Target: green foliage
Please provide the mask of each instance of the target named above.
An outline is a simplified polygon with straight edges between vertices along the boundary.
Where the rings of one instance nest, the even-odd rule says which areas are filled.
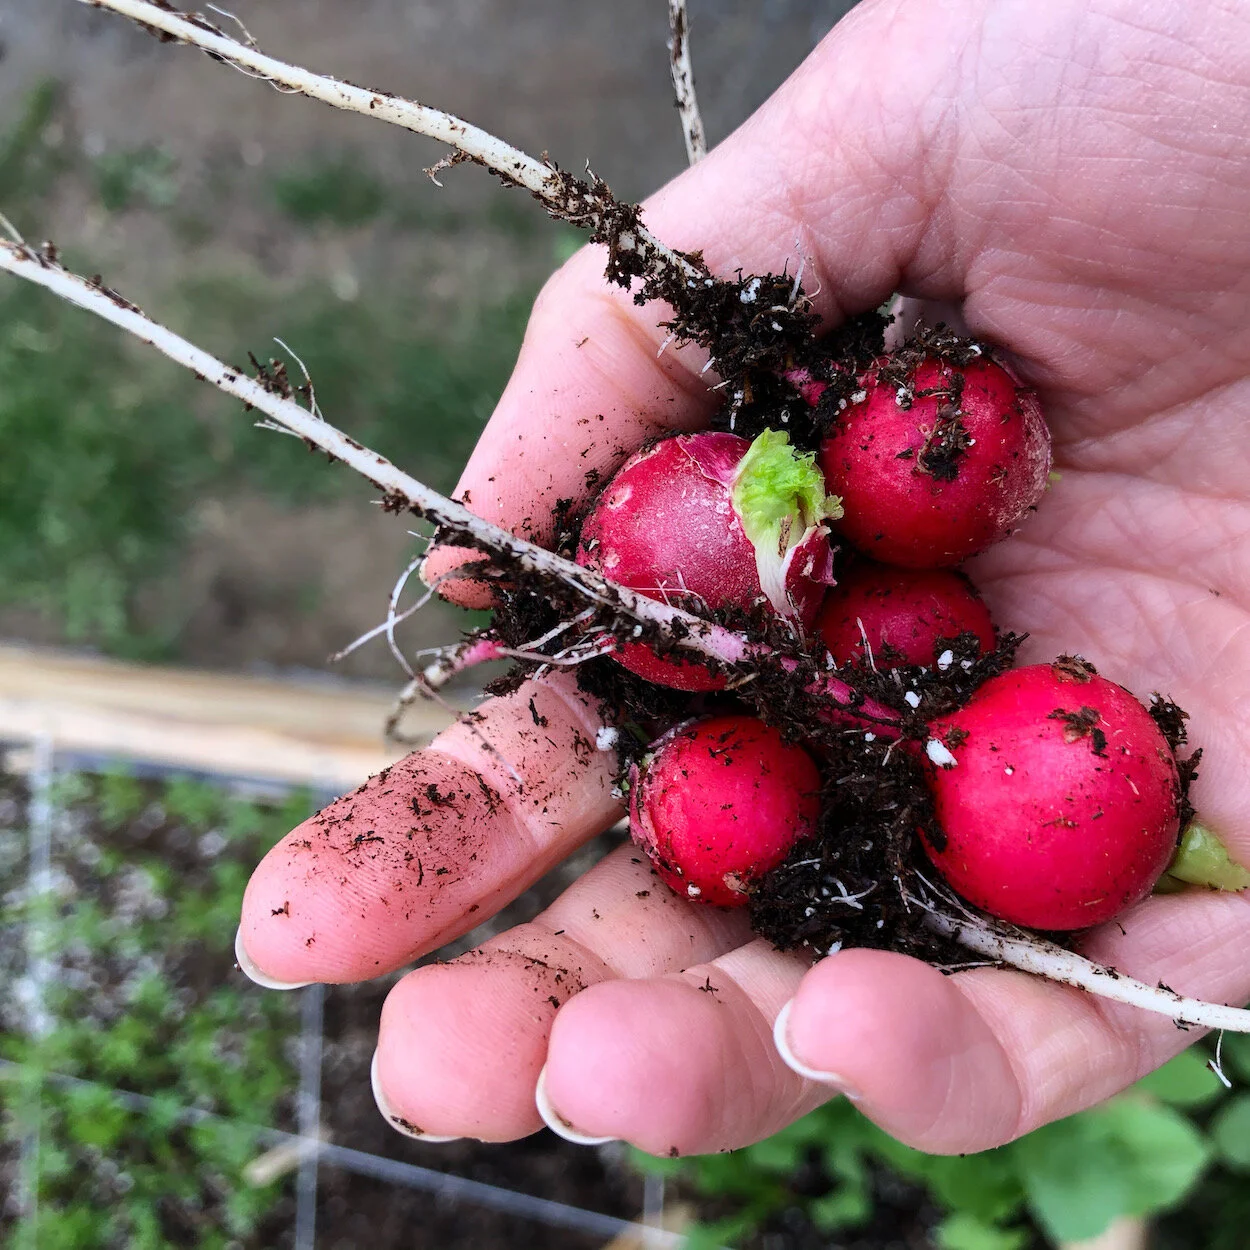
[[[465,310],[435,334],[415,334],[410,327],[421,317],[419,307],[400,298],[380,309],[365,301],[344,304],[323,291],[309,290],[270,309],[262,321],[269,326],[282,326],[282,337],[310,370],[320,408],[350,434],[439,489],[450,489],[492,411],[515,362],[533,294]],[[222,474],[236,475],[271,497],[292,502],[362,490],[353,474],[328,470],[323,457],[309,455],[295,440],[259,433],[229,411],[214,453]],[[187,287],[198,324],[235,322],[239,292],[219,284],[199,283]],[[299,365],[287,357],[291,376],[301,377]],[[268,343],[270,355],[285,356],[276,344]],[[259,327],[253,342],[267,343]]]
[[[1195,1127],[1178,1111],[1132,1098],[1122,1098],[1031,1133],[1011,1148],[1024,1186],[1031,1214],[1050,1236],[1058,1240],[1083,1240],[1100,1234],[1118,1215],[1140,1216],[1166,1209],[1181,1199],[1197,1179],[1207,1161],[1208,1147]]]
[[[54,838],[54,862],[67,881],[55,894],[24,903],[10,880],[0,884],[0,965],[19,969],[28,939],[61,970],[43,995],[51,1026],[37,1037],[13,1027],[0,1034],[0,1053],[12,1066],[0,1068],[0,1139],[9,1150],[38,1130],[38,1223],[20,1222],[5,1246],[97,1248],[274,1244],[262,1228],[283,1197],[282,1185],[254,1188],[242,1178],[243,1167],[266,1147],[261,1125],[289,1126],[296,1079],[288,1044],[298,1027],[296,1000],[256,992],[232,971],[234,931],[249,864],[310,809],[307,796],[293,795],[281,804],[253,802],[197,780],[144,783],[117,771],[98,777],[61,778],[56,805],[67,813]],[[147,1101],[128,1101],[118,1090],[146,1096]]]
[[[97,810],[101,821],[107,830],[116,831],[139,815],[146,805],[148,798],[147,792],[141,783],[127,771],[119,767],[100,776],[97,786]]]
[[[0,457],[0,601],[36,606],[63,620],[71,639],[97,638],[120,649],[132,632],[129,603],[134,587],[167,559],[186,527],[188,499],[202,482],[205,442],[201,429],[172,395],[174,368],[153,360],[137,370],[110,328],[21,283],[0,284],[0,443],[10,451]]]
[[[1009,1230],[987,1223],[968,1213],[960,1211],[945,1218],[935,1231],[935,1240],[940,1250],[1026,1250],[1031,1238],[1029,1232],[1021,1229]]]
[[[1138,1082],[1135,1089],[1171,1106],[1186,1108],[1205,1107],[1221,1098],[1225,1089],[1208,1062],[1209,1055],[1203,1050],[1194,1048],[1185,1051]]]
[[[1169,1243],[1169,1247],[1238,1247],[1250,1206],[1243,1180],[1250,1168],[1250,1081],[1230,1095],[1208,1067],[1209,1051],[1198,1048],[1185,1052],[1116,1099],[1038,1130],[1008,1146],[968,1156],[931,1156],[904,1146],[874,1126],[843,1099],[834,1100],[766,1141],[740,1151],[681,1160],[634,1156],[642,1168],[684,1178],[727,1215],[700,1228],[698,1245],[734,1244],[756,1233],[786,1209],[799,1207],[812,1225],[828,1233],[867,1226],[878,1208],[878,1178],[887,1171],[920,1188],[945,1215],[933,1233],[940,1250],[1021,1250],[1040,1245],[1039,1233],[1051,1242],[1095,1237],[1120,1216],[1153,1216],[1201,1201],[1206,1222],[1201,1239]],[[1250,1046],[1245,1038],[1224,1039],[1224,1068],[1250,1078]],[[1221,1178],[1240,1175],[1240,1190]]]
[[[253,489],[290,506],[367,489],[350,474],[331,469],[292,440],[258,432],[233,403],[204,394],[191,377],[147,350],[131,345],[113,328],[21,282],[0,282],[0,441],[12,452],[0,457],[0,603],[31,608],[61,626],[67,637],[138,658],[166,658],[176,652],[177,619],[139,629],[136,608],[138,592],[170,567],[191,531],[199,502]],[[226,360],[277,353],[271,335],[279,332],[309,366],[322,408],[342,427],[444,490],[454,482],[500,393],[519,348],[532,290],[508,298],[467,290],[434,330],[418,334],[411,327],[430,324],[422,275],[392,278],[368,300],[344,302],[322,283],[278,290],[242,275],[198,279],[192,270],[160,298],[169,323],[188,328]],[[349,156],[287,170],[270,187],[292,230],[345,230],[373,221],[386,210],[392,191]],[[5,211],[36,238],[46,198],[73,169],[45,139],[58,123],[62,101],[55,83],[33,92],[15,128],[0,140],[0,177]],[[161,148],[145,147],[108,153],[91,164],[92,186],[103,207],[116,215],[139,209],[160,213],[175,237],[187,224],[175,161]],[[546,226],[528,207],[508,201],[470,224],[449,214],[439,225],[451,241],[468,226],[521,236]],[[98,257],[68,258],[90,273]]]
[[[1239,1172],[1250,1172],[1250,1092],[1243,1092],[1228,1101],[1221,1109],[1212,1126],[1212,1140],[1222,1160],[1232,1169]]]
[[[137,205],[157,210],[171,208],[178,200],[177,163],[173,156],[161,148],[150,145],[107,154],[95,159],[96,188],[102,205],[109,212],[121,212]]]
[[[276,206],[293,221],[306,226],[327,224],[343,228],[362,226],[376,219],[386,207],[387,193],[383,185],[352,156],[344,154],[333,160],[307,164],[284,171],[273,180],[271,190]]]
[[[94,639],[121,651],[151,651],[156,640],[135,638],[128,604],[133,588],[166,558],[183,533],[187,494],[198,485],[205,440],[173,397],[174,367],[147,360],[138,372],[111,329],[22,284],[6,282],[0,288],[0,444],[8,450],[0,459],[0,602],[32,606],[61,621],[71,640]],[[36,87],[12,131],[0,139],[0,181],[7,211],[20,228],[38,230],[41,204],[67,166],[49,137],[58,120],[62,95],[54,82]],[[155,194],[153,157],[125,158],[136,191]]]
[[[61,96],[59,83],[47,81],[34,88],[26,100],[20,117],[8,135],[0,136],[0,186],[4,191],[3,211],[14,220],[19,229],[36,226],[36,221],[25,221],[24,206],[35,202],[51,185],[63,166],[55,150],[44,141],[47,129],[57,114]]]

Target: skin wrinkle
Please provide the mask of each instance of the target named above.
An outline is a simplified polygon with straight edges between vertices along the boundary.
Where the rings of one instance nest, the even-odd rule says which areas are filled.
[[[1168,676],[1159,671],[1153,678],[1141,671],[1141,640],[1135,638],[1127,647],[1116,644],[1115,637],[1082,640],[1069,629],[1056,646],[1054,641],[1040,642],[1045,629],[1038,629],[1028,653],[1035,662],[1045,662],[1059,650],[1076,650],[1093,657],[1100,670],[1110,670],[1117,656],[1122,679],[1134,686],[1144,682],[1156,686],[1163,684],[1186,706],[1194,705],[1190,695],[1202,686],[1197,677],[1215,665],[1215,656],[1229,650],[1242,627],[1238,621],[1225,641],[1204,647],[1184,645],[1184,636],[1170,637],[1171,649],[1161,652],[1151,650],[1147,653],[1169,655],[1172,662]],[[1146,626],[1143,613],[1120,604],[1120,595],[1114,599],[1127,619],[1138,620],[1143,628],[1158,631],[1182,606],[1199,607],[1211,599],[1210,591],[1195,589],[1189,603],[1155,611],[1157,605],[1151,604],[1155,618]],[[1046,580],[1073,581],[1074,570],[1039,571],[1035,585],[1040,621],[1046,621],[1045,606],[1056,602],[1054,594],[1045,584]],[[1081,569],[1074,572],[1096,579],[1091,589],[1107,596],[1115,593],[1105,589],[1105,576]],[[1064,609],[1070,595],[1061,600],[1054,613],[1056,620],[1063,621],[1068,614]],[[982,588],[993,598],[996,593],[993,580],[988,580]],[[1129,587],[1125,587],[1125,596],[1136,600],[1141,596],[1128,595]],[[1184,692],[1178,682],[1182,673],[1185,681]],[[1222,679],[1217,689],[1229,689]],[[1218,637],[1225,639],[1225,631],[1222,625]]]
[[[991,1027],[989,1031],[992,1043],[1009,1076],[1010,1086],[1004,1092],[1011,1110],[1008,1120],[1010,1125],[1003,1137],[1003,1141],[1011,1140],[1027,1131],[1021,1127],[1024,1121],[1028,1087],[1024,1055],[1005,1043],[1000,1034]],[[969,973],[958,973],[949,978],[949,983],[961,996],[970,1009],[978,1011],[977,1002],[966,991],[974,982],[968,981],[969,976],[977,978],[982,974],[978,971]],[[949,1079],[954,1077],[953,1066],[948,1069]],[[944,1101],[944,1108],[951,1103],[950,1095]],[[934,1124],[941,1123],[940,1118],[935,1118]]]
[[[664,383],[676,385],[689,405],[699,408],[701,415],[709,414],[715,406],[710,387],[719,379],[712,369],[705,374],[700,373],[708,357],[694,345],[680,348],[671,343],[660,352],[668,332],[631,315],[632,306],[623,305],[621,295],[612,291],[613,299],[605,289],[600,296],[609,308],[623,339],[638,346],[640,357],[651,362],[654,374]],[[618,375],[612,366],[614,362],[606,356],[597,356],[591,362],[603,379],[615,383]],[[673,413],[657,411],[654,420],[655,429],[663,429],[665,421],[672,421]],[[640,406],[644,412],[650,411],[654,404]]]
[[[1233,481],[1245,482],[1250,464],[1250,446],[1226,429],[1225,412],[1250,402],[1250,386],[1242,376],[1209,390],[1199,397],[1142,417],[1138,425],[1128,430],[1111,430],[1097,437],[1068,440],[1062,447],[1064,461],[1077,470],[1117,472],[1112,466],[1127,459],[1134,464],[1134,475],[1183,489],[1198,489],[1211,498],[1223,497],[1202,484],[1202,472],[1207,466],[1227,473]]]
[[[1191,389],[1156,396],[1167,407],[1195,401],[1195,373],[1180,366],[1185,348],[1175,344],[1155,362],[1144,358],[1135,335],[1114,328],[1131,315],[1123,297],[1111,308],[1104,307],[1112,298],[1109,292],[1086,291],[1059,298],[1065,288],[1045,286],[1039,274],[1026,283],[1011,279],[1013,303],[1036,311],[1040,307],[1070,314],[1063,322],[1056,316],[1050,317],[1042,333],[1013,343],[1018,355],[1033,363],[1030,380],[1041,384],[1043,403],[1051,398],[1051,390],[1060,388],[1070,396],[1063,404],[1050,403],[1048,415],[1058,447],[1091,438],[1090,427],[1101,433],[1115,433],[1131,426],[1142,415],[1141,395],[1159,387],[1162,377],[1174,382],[1172,389],[1186,383]],[[974,291],[969,300],[969,320],[975,332],[984,332],[985,308],[994,306],[984,293]],[[1096,359],[1102,367],[1116,363],[1111,351],[1101,346],[1105,340],[1122,344],[1121,364],[1107,375],[1091,373],[1088,362]],[[1236,381],[1239,364],[1231,361],[1206,384],[1206,389]],[[1134,324],[1157,324],[1159,308],[1142,308]],[[997,279],[996,303],[1002,302],[1005,279]],[[1196,357],[1210,356],[1209,347],[1194,351]],[[1158,345],[1161,336],[1154,334],[1150,338]]]
[[[1151,24],[1137,16],[1143,7],[1138,0],[1116,0],[1103,6],[1100,16],[1109,23],[1146,36],[1151,48],[1155,48],[1161,39],[1177,47],[1180,55],[1169,62],[1148,62],[1152,64],[1166,64],[1169,69],[1175,69],[1196,54],[1203,57],[1208,67],[1214,68],[1219,62],[1207,56],[1197,38],[1187,40],[1177,31],[1169,30],[1157,20]],[[1176,18],[1176,11],[1170,5],[1153,6],[1152,12],[1156,18]],[[1225,11],[1229,16],[1245,20],[1245,10],[1232,7]],[[1106,37],[1112,42],[1116,42],[1113,34]]]
[[[1105,1076],[1091,1087],[1089,1077],[1090,1072],[1116,1073],[1115,1086],[1119,1084],[1122,1074],[1132,1074],[1131,1080],[1141,1076],[1148,1068],[1141,1037],[1135,1029],[1123,1034],[1102,1010],[1086,1008],[1082,1003],[1079,1015],[1062,1035],[1047,1040],[1046,1048],[1036,1053],[1054,1056],[1040,1080],[1035,1066],[1031,1083],[1024,1084],[1020,1119],[1015,1136],[1031,1131],[1053,1117],[1057,1108],[1075,1111],[1114,1092]],[[1087,1064],[1069,1062],[1073,1054],[1089,1058]]]
[[[613,940],[623,928],[638,927],[637,885],[650,892],[650,929],[664,924],[661,946],[669,942],[673,951],[681,950],[683,958],[750,939],[743,917],[706,909],[689,909],[678,899],[647,869],[631,863],[642,855],[628,844],[617,851],[593,871],[599,874],[614,870],[624,858],[640,871],[626,874],[628,890],[611,911],[602,901],[590,907],[590,897],[581,897],[597,884],[589,878],[573,887],[531,923],[554,934],[558,930],[586,949],[618,979],[632,979],[659,974],[654,955],[648,947],[644,962],[627,946],[619,950]],[[670,914],[653,915],[656,907],[662,907]],[[672,961],[662,960],[665,970]],[[679,939],[689,934],[689,943]]]
[[[854,135],[839,140],[839,163],[848,169],[855,185],[863,188],[863,199],[877,204],[877,219],[874,225],[874,253],[882,256],[889,269],[869,281],[882,299],[897,287],[913,288],[927,298],[950,299],[964,294],[945,283],[935,290],[924,276],[943,272],[954,245],[938,218],[938,208],[949,201],[949,171],[938,170],[939,146],[926,153],[925,171],[933,160],[933,175],[917,182],[901,173],[913,158],[913,152],[899,152],[891,163],[887,156],[898,149],[898,141],[876,143],[868,135],[858,146],[853,144]],[[891,188],[890,195],[873,191],[878,185]],[[854,305],[847,311],[860,311]]]
[[[794,1076],[779,1059],[772,1043],[771,1017],[767,1019],[756,998],[731,971],[730,964],[735,955],[742,955],[761,945],[756,940],[742,950],[683,971],[668,978],[703,994],[732,1016],[737,1025],[747,1025],[745,1034],[741,1027],[718,1029],[718,1047],[725,1055],[717,1073],[713,1075],[717,1089],[710,1089],[704,1103],[708,1117],[701,1131],[693,1134],[703,1152],[706,1143],[716,1148],[738,1143],[740,1136],[731,1120],[726,1120],[725,1109],[740,1111],[745,1074],[753,1103],[749,1118],[752,1124],[765,1123],[780,1128],[828,1098],[833,1091],[819,1091]],[[761,1079],[756,1063],[751,1060],[753,1051],[763,1056],[768,1066],[767,1079]],[[710,980],[715,988],[715,994],[701,988]],[[778,1092],[792,1091],[789,1096],[778,1100]]]
[[[961,1085],[957,1069],[960,1057],[950,1056],[942,1065],[946,1080],[942,1096],[932,1116],[920,1131],[925,1138],[932,1140],[941,1136],[940,1127],[951,1120],[961,1120],[966,1113],[963,1105],[966,1099],[966,1089]],[[1004,1061],[1014,1086],[1012,1102],[1019,1103],[1022,1088],[1016,1067],[1011,1057],[995,1036],[991,1041],[1000,1058]],[[972,1056],[963,1056],[965,1063]]]
[[[1187,491],[1129,476],[1139,496],[1134,504],[1125,503],[1123,493],[1097,486],[1123,476],[1112,470],[1070,470],[1062,501],[1065,512],[1061,525],[1025,527],[1010,541],[1045,549],[1132,576],[1145,576],[1205,590],[1214,582],[1237,582],[1213,571],[1233,560],[1232,573],[1245,566],[1236,558],[1236,549],[1250,538],[1250,505],[1238,509],[1229,517],[1230,499]],[[1161,554],[1167,556],[1163,562],[1180,568],[1159,567]],[[1169,523],[1165,530],[1155,519],[1164,517]],[[1200,504],[1213,505],[1197,512]]]
[[[1195,644],[1175,648],[1171,656],[1175,666],[1170,672],[1144,670],[1136,641],[1128,646],[1118,646],[1114,640],[1083,638],[1067,629],[1056,643],[1045,626],[1049,613],[1061,627],[1068,618],[1062,601],[1056,607],[1054,597],[1043,584],[1035,589],[1041,625],[1021,657],[1031,662],[1046,662],[1062,649],[1073,650],[1094,658],[1100,670],[1108,677],[1145,690],[1162,688],[1184,706],[1192,708],[1196,696],[1206,699],[1209,712],[1236,713],[1237,707],[1227,704],[1232,691],[1222,679],[1214,688],[1222,693],[1218,696],[1204,689],[1202,680],[1215,666],[1215,656],[1224,654],[1229,648],[1213,639],[1210,647],[1204,649]],[[1221,736],[1221,731],[1208,725],[1215,718],[1210,714],[1195,729],[1195,745],[1207,749],[1201,776],[1206,777],[1215,759],[1212,754]],[[1238,736],[1239,748],[1222,752],[1239,756],[1250,750],[1250,740],[1243,734]],[[1250,662],[1250,654],[1233,657],[1232,663]],[[1228,828],[1228,836],[1237,840],[1237,823]],[[1209,808],[1212,796],[1207,795],[1200,800],[1205,811]],[[1234,639],[1242,633],[1241,623],[1231,629]],[[991,585],[988,594],[995,597],[1002,592]],[[1121,606],[1127,617],[1134,609]],[[1225,631],[1220,630],[1217,635],[1222,639]]]
[[[713,1078],[716,1088],[709,1088],[704,1104],[707,1118],[700,1131],[692,1135],[700,1142],[709,1141],[725,1142],[731,1125],[726,1122],[725,1108],[740,1108],[743,1095],[742,1076],[746,1074],[751,1104],[750,1120],[755,1123],[775,1120],[775,1080],[760,1080],[746,1054],[752,1042],[766,1055],[771,1049],[759,1028],[751,1028],[751,1035],[745,1040],[740,1029],[718,1029],[718,1047],[725,1056]],[[752,1026],[759,1021],[759,1012],[751,998],[737,981],[714,963],[682,973],[677,977],[696,993],[705,993],[697,987],[707,981],[696,978],[701,971],[711,980],[711,970],[716,970],[715,993],[707,993],[707,997],[719,1007]],[[775,1067],[767,1076],[776,1078]]]
[[[987,1015],[998,1050],[1011,1071],[1017,1112],[1001,1141],[1012,1140],[1053,1119],[1070,1114],[1113,1093],[1125,1080],[1135,1080],[1160,1062],[1152,1056],[1155,1036],[1139,1026],[1140,1013],[1104,1004],[1068,987],[1050,987],[1045,1007],[1027,975],[1003,970],[978,970],[953,977],[974,1009]],[[1011,990],[1022,991],[1027,997],[1024,1012],[1007,1009],[1015,997]],[[1091,1088],[1090,1075],[1113,1073],[1114,1088],[1105,1077]]]
[[[483,748],[475,736],[467,733],[458,741],[452,738],[446,745],[429,749],[431,754],[441,754],[453,760],[484,780],[501,796],[520,834],[527,835],[535,852],[550,852],[551,837],[544,827],[551,825],[543,811],[541,788],[538,796],[524,790],[519,790],[504,764]],[[544,690],[563,703],[576,723],[577,730],[593,743],[603,721],[592,715],[584,700],[574,695],[566,695],[557,683],[544,683]],[[610,788],[613,768],[609,767],[606,772],[600,771],[596,779],[601,791]],[[602,827],[606,828],[616,818],[609,814]],[[614,810],[621,811],[621,805],[617,803]]]
[[[571,989],[570,997],[592,984],[620,976],[606,959],[584,943],[565,932],[557,938],[550,929],[536,921],[516,927],[492,938],[475,949],[459,956],[447,966],[482,967],[484,957],[502,955],[514,961],[516,966],[531,970],[536,968],[544,973],[569,971],[559,986],[553,982],[548,992],[559,995],[566,989]],[[548,970],[541,967],[542,963],[549,965]],[[525,948],[533,946],[533,953]]]
[[[970,282],[970,284],[968,285],[975,287],[975,282]],[[1210,187],[1210,180],[1208,184]]]

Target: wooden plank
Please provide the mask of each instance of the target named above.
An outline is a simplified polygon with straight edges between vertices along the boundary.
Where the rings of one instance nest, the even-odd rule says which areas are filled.
[[[85,754],[335,790],[349,789],[406,753],[383,742],[382,727],[395,692],[383,688],[329,680],[285,680],[140,665],[46,649],[0,643],[0,740],[14,744],[49,737],[59,749]],[[405,731],[431,736],[447,725],[450,716],[427,703],[411,709]]]

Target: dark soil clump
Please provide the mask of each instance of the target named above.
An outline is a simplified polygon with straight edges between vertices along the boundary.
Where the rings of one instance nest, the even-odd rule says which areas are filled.
[[[729,679],[726,692],[691,695],[642,681],[607,656],[578,665],[579,684],[601,705],[606,723],[617,727],[621,789],[656,737],[684,719],[736,710],[749,711],[808,748],[821,767],[825,798],[820,830],[762,882],[750,903],[753,927],[781,949],[806,947],[822,955],[845,944],[905,951],[940,963],[959,962],[954,946],[925,928],[925,912],[910,901],[925,894],[925,859],[916,834],[922,828],[938,841],[921,761],[931,724],[964,704],[979,684],[1009,667],[1022,637],[1006,634],[992,654],[984,657],[973,634],[942,641],[942,667],[899,666],[881,671],[872,659],[832,671],[823,649],[762,607],[698,614],[745,637],[759,648],[749,663],[707,665]],[[712,349],[729,397],[713,424],[751,439],[765,428],[786,429],[798,451],[813,451],[861,384],[862,371],[882,359],[887,318],[874,311],[851,320],[823,340],[811,338],[813,322],[794,280],[783,275],[742,278],[733,283],[711,282],[684,300],[669,327],[680,339],[697,341]],[[493,629],[510,647],[519,649],[586,609],[586,600],[531,573],[506,569],[496,560],[497,575],[506,578]],[[921,327],[909,345],[881,368],[900,371],[903,387],[919,362],[934,355],[964,365],[986,350],[944,329]],[[609,605],[598,608],[583,629],[600,628],[619,641],[646,642],[660,656],[679,651],[679,632],[641,625]],[[925,449],[925,470],[942,477],[963,452],[954,416]],[[576,553],[580,524],[567,503],[558,510],[556,549],[564,556]],[[833,713],[823,688],[832,676],[855,692],[844,709]],[[538,665],[524,662],[490,688],[494,694],[515,689]],[[814,406],[798,388],[824,383]],[[648,283],[641,299],[665,294]],[[952,391],[946,406],[954,413],[960,396]],[[762,332],[760,312],[776,313]]]
[[[795,846],[787,860],[764,880],[749,904],[753,928],[782,950],[806,946],[822,956],[847,945],[901,951],[941,963],[960,961],[954,947],[924,927],[924,912],[907,900],[925,893],[922,874],[929,868],[916,836],[923,827],[931,839],[939,838],[920,761],[929,722],[961,705],[979,684],[1008,667],[1022,638],[1008,633],[991,655],[979,656],[976,636],[967,633],[943,643],[953,654],[946,671],[907,666],[881,672],[862,662],[848,667],[851,684],[908,717],[903,738],[892,742],[868,728],[829,727],[819,740],[825,785],[821,827],[816,839]]]

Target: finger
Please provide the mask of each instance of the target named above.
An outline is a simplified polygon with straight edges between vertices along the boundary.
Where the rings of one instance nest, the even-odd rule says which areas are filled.
[[[438,736],[428,749],[413,754],[307,820],[272,849],[255,871],[244,896],[240,934],[240,962],[257,979],[283,985],[353,981],[385,973],[465,932],[524,889],[586,839],[611,824],[622,808],[613,792],[616,752],[595,746],[600,722],[595,705],[565,675],[523,684],[515,694],[490,701]]]
[[[532,922],[496,936],[480,948],[446,964],[427,965],[412,972],[395,986],[384,1005],[375,1068],[375,1091],[384,1114],[402,1131],[507,1141],[541,1128],[533,1094],[546,1057],[551,1022],[562,1005],[588,986],[617,978],[651,977],[717,956],[750,937],[742,912],[689,905],[660,882],[642,855],[628,845],[609,855]]]
[[[1166,1018],[1109,1003],[1082,992],[1016,972],[982,969],[947,977],[918,961],[885,952],[847,951],[822,961],[805,977],[784,1022],[783,1046],[805,1071],[823,1074],[830,1087],[855,1092],[862,1110],[895,1137],[934,1154],[988,1149],[1106,1098],[1167,1060],[1195,1039]],[[1204,894],[1148,901],[1116,925],[1105,926],[1087,944],[1090,955],[1151,983],[1161,980],[1181,993],[1220,1002],[1244,1002],[1250,995],[1250,969],[1243,956],[1250,934],[1250,899]]]
[[[773,1043],[772,1028],[777,1014],[798,988],[808,963],[798,955],[778,953],[767,941],[759,940],[662,979],[602,982],[574,998],[555,1016],[542,1088],[553,1126],[579,1137],[623,1139],[653,1154],[670,1155],[713,1152],[740,1147],[773,1133],[830,1098],[835,1091],[801,1077],[783,1063]]]
[[[675,350],[657,356],[658,341],[632,313],[632,306],[604,287],[599,249],[580,252],[548,283],[533,309],[517,366],[457,485],[455,496],[478,515],[537,543],[549,545],[553,537],[556,504],[565,500],[576,515],[630,453],[646,440],[667,430],[692,429],[705,425],[711,410],[707,380],[692,369],[674,366]],[[435,545],[420,570],[427,584],[483,557],[460,548]],[[486,608],[494,602],[490,589],[463,577],[441,584],[439,594],[465,607]]]
[[[713,273],[780,271],[805,261],[805,283],[827,323],[880,303],[894,288],[902,262],[920,241],[931,196],[921,184],[925,140],[918,126],[884,128],[857,75],[833,67],[856,62],[854,48],[875,38],[871,22],[841,23],[830,39],[749,122],[692,169],[644,203],[644,222],[670,247],[701,250]],[[721,399],[700,349],[665,347],[664,311],[653,303],[639,308],[629,292],[605,284],[605,251],[595,246],[578,252],[547,284],[534,307],[516,369],[458,485],[458,496],[479,515],[542,543],[552,539],[554,506],[559,499],[582,505],[630,452],[655,433],[704,425]],[[901,80],[921,91],[941,77],[940,58],[904,53],[909,72]],[[467,559],[462,550],[442,548],[431,553],[423,573],[428,581]],[[458,582],[446,587],[450,597],[484,606],[487,593]],[[918,32],[902,25],[882,46],[896,51]]]

